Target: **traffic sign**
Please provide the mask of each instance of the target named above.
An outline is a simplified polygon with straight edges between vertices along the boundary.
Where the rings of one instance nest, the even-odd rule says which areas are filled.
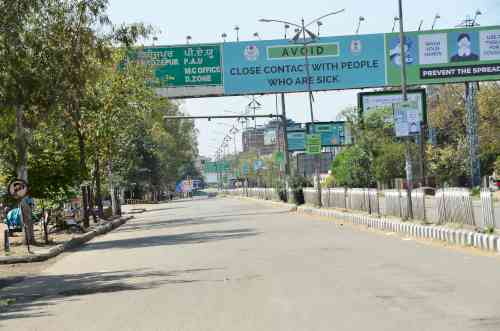
[[[321,134],[309,134],[307,135],[306,136],[306,154],[313,155],[322,153],[321,152]]]
[[[11,182],[8,187],[8,191],[11,196],[15,199],[17,200],[21,200],[28,195],[28,186],[27,182],[21,179],[16,179]]]

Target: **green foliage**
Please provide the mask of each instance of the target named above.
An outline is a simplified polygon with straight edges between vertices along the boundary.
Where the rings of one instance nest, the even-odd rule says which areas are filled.
[[[390,183],[395,178],[405,178],[405,173],[404,169],[405,165],[405,148],[404,144],[390,141],[386,141],[377,146],[376,156],[373,162],[373,172],[376,180],[383,183]]]
[[[451,145],[439,147],[429,146],[427,152],[428,164],[428,168],[430,175],[435,177],[438,183],[442,184],[446,184],[450,186],[456,186],[461,184],[467,175],[468,163],[468,149],[466,140],[461,140],[455,145]]]
[[[165,124],[163,117],[167,115],[182,115],[178,105],[156,95],[148,84],[153,77],[152,68],[136,63],[130,63],[125,67],[120,65],[129,49],[136,46],[139,40],[147,38],[154,30],[141,23],[113,26],[106,14],[108,0],[21,0],[0,2],[0,158],[0,180],[5,181],[12,177],[23,162],[28,165],[28,175],[33,196],[57,202],[67,200],[79,191],[79,185],[84,182],[94,184],[97,178],[103,177],[102,183],[137,188],[142,192],[166,190],[182,177],[198,175],[193,165],[198,152],[196,144],[196,131],[192,121],[176,121]],[[94,168],[100,163],[99,172]],[[16,131],[16,122],[20,129]]]
[[[367,187],[373,183],[373,177],[371,173],[371,162],[370,157],[366,149],[359,145],[355,145],[345,149],[340,153],[336,157],[332,164],[332,172],[336,185],[340,186],[355,187]]]

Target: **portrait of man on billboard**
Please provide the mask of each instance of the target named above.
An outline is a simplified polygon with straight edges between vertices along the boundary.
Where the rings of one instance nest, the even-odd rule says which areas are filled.
[[[460,33],[457,39],[457,52],[451,58],[451,62],[479,61],[479,56],[472,51],[472,47],[471,36],[467,33]]]

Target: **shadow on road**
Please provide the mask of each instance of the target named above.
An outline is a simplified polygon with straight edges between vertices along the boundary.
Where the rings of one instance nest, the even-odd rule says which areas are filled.
[[[165,284],[178,284],[198,282],[205,280],[195,278],[195,274],[206,271],[217,270],[216,268],[204,268],[202,269],[191,269],[163,272],[141,269],[126,271],[85,273],[79,274],[45,275],[26,277],[24,281],[3,289],[0,295],[0,321],[12,319],[41,317],[50,315],[46,312],[46,308],[64,300],[76,300],[78,296],[82,296],[103,293],[127,291],[135,291],[155,288]],[[4,279],[5,283],[9,283],[9,279]]]
[[[152,221],[147,218],[133,220],[119,228],[116,232],[127,232],[145,230],[154,230],[177,227],[215,224],[225,223],[238,220],[238,217],[246,216],[250,216],[286,214],[289,212],[287,211],[278,211],[276,212],[255,212],[232,214],[219,214],[200,217],[169,219],[156,221]],[[166,218],[171,215],[165,215]]]
[[[127,232],[145,230],[154,230],[184,226],[202,225],[222,223],[232,221],[227,219],[208,219],[204,217],[199,217],[197,218],[188,218],[168,220],[156,221],[150,221],[144,220],[132,222],[122,226],[115,232]]]
[[[235,239],[239,239],[247,237],[254,236],[258,234],[254,229],[242,229],[215,231],[194,232],[171,235],[151,236],[106,241],[92,242],[79,249],[82,251],[112,249],[116,248],[121,249],[132,249],[136,248],[174,245],[191,244],[200,244],[215,241]]]

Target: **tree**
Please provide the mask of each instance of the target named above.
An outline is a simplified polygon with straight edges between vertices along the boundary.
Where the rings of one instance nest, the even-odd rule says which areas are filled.
[[[15,125],[9,129],[15,133],[8,136],[13,139],[15,147],[15,168],[17,177],[28,181],[28,158],[30,137],[40,120],[49,112],[54,109],[61,89],[59,84],[61,76],[57,61],[60,57],[62,50],[54,39],[54,27],[58,18],[59,4],[56,0],[22,0],[18,1],[0,1],[0,108],[15,118]],[[30,207],[23,203],[23,214],[26,225],[26,241],[34,241]],[[12,157],[7,163],[12,166]]]
[[[345,149],[340,153],[337,156],[333,162],[331,168],[333,178],[337,186],[358,187],[367,187],[374,184],[374,179],[371,168],[371,160],[367,150],[359,145],[355,145]]]

